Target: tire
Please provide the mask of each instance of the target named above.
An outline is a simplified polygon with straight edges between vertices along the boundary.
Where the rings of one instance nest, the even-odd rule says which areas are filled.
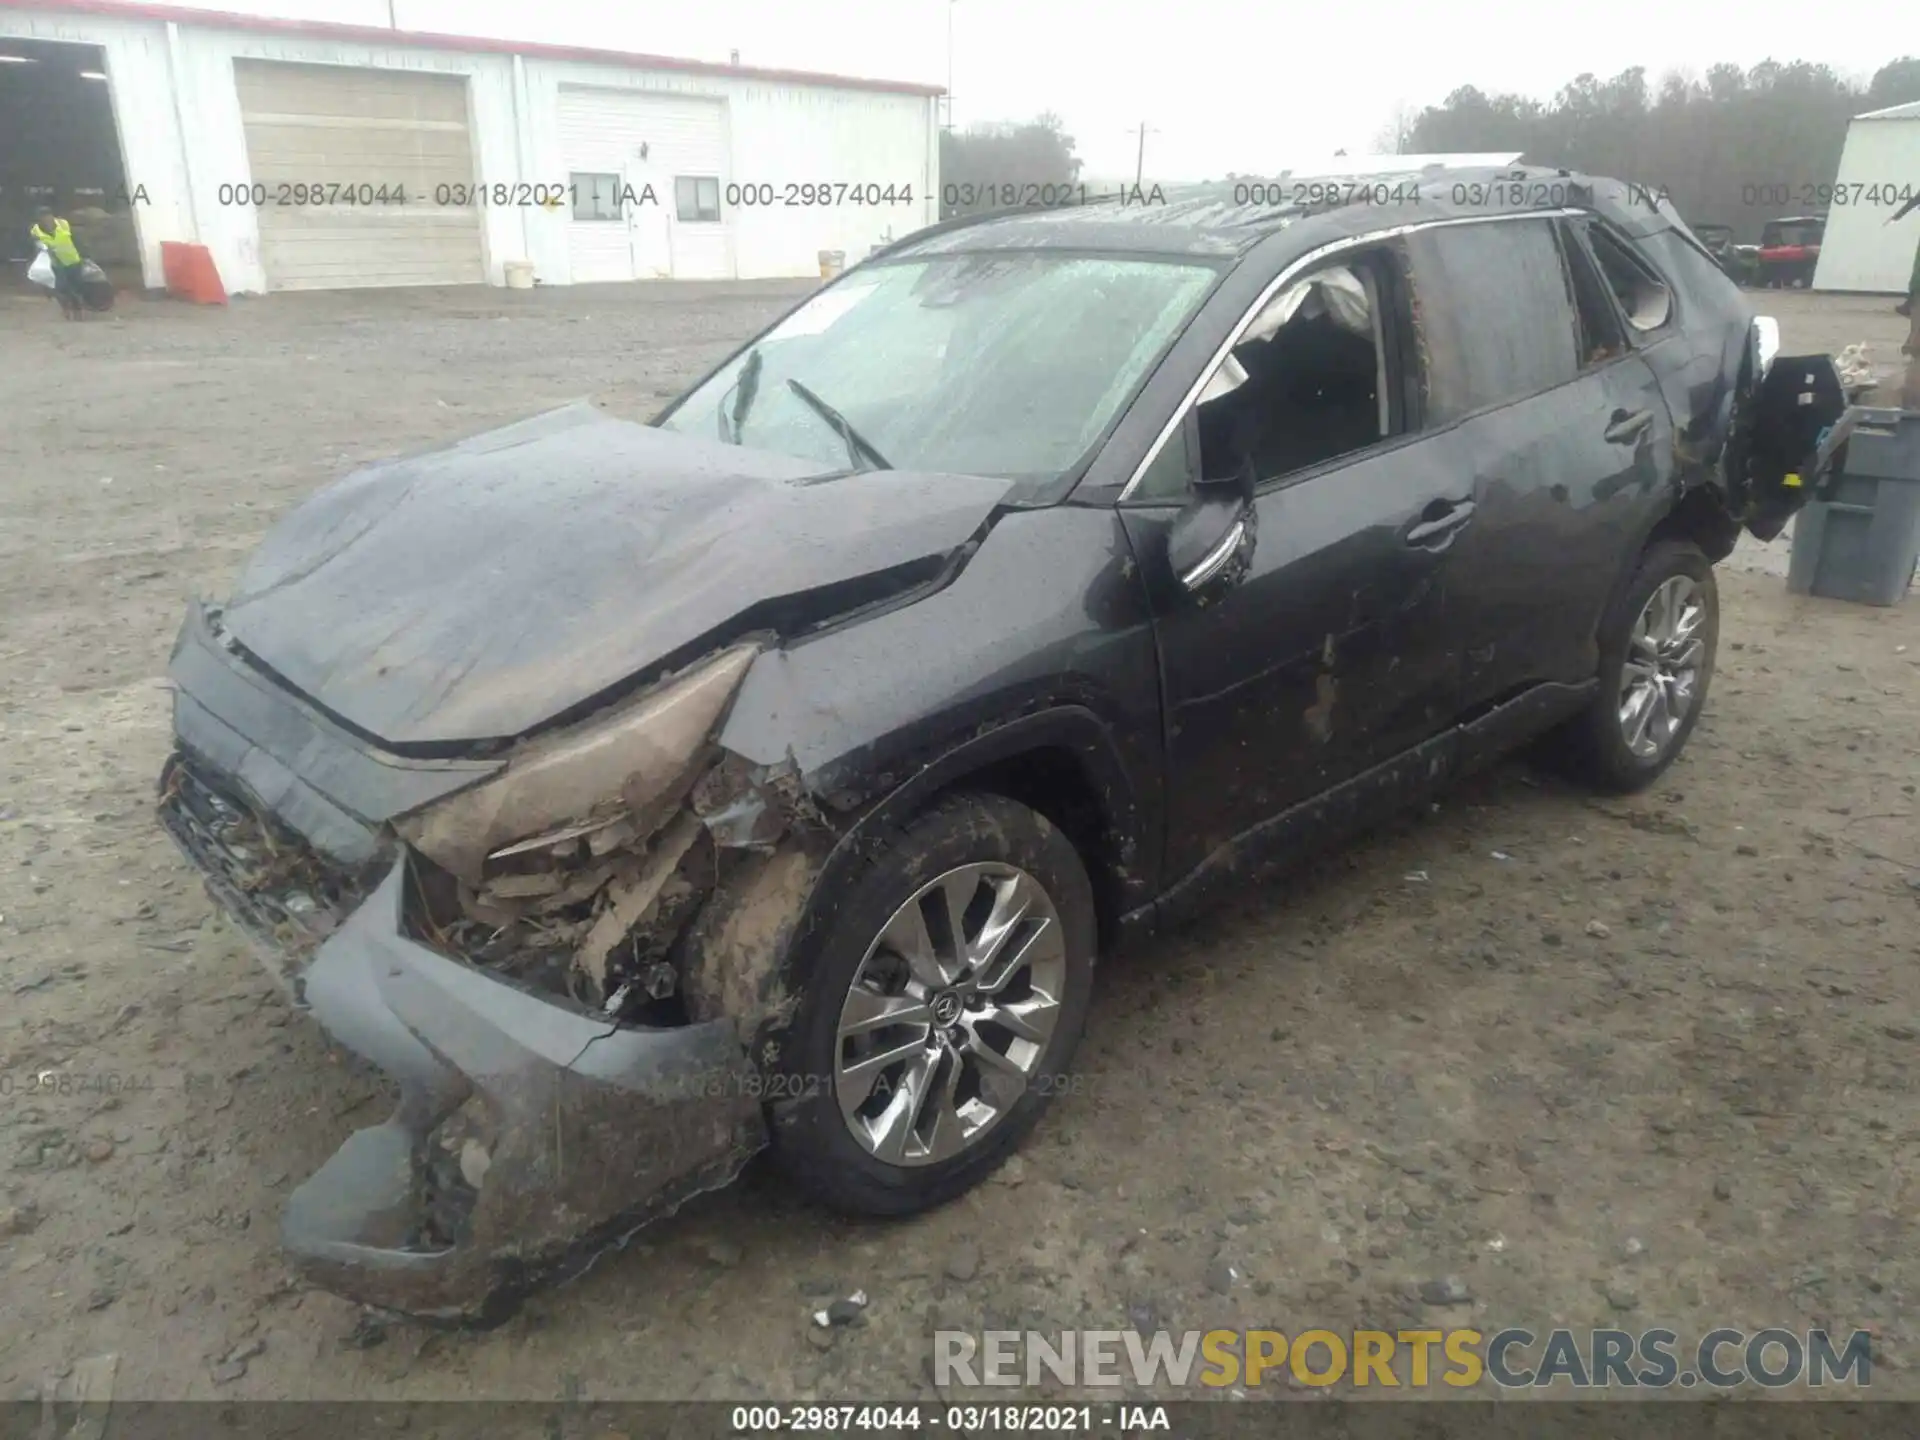
[[[980,1182],[1010,1155],[1036,1123],[1056,1087],[1047,1080],[1068,1070],[1083,1029],[1093,984],[1097,935],[1093,890],[1081,857],[1066,836],[1036,812],[1002,796],[968,793],[946,797],[876,847],[829,917],[799,1008],[781,1046],[782,1100],[771,1107],[770,1126],[775,1161],[810,1197],[842,1212],[874,1216],[909,1215],[944,1203]],[[1025,901],[1026,915],[982,965],[983,983],[1005,987],[952,1003],[969,982],[947,989],[925,984],[928,959],[913,967],[888,940],[913,933],[915,913],[938,961],[947,929],[947,890],[975,897],[961,919],[964,931]],[[909,1071],[927,1067],[923,1123],[903,1129],[893,1120],[913,1113]],[[1018,1037],[991,1020],[996,1013],[1013,1017],[1032,1032],[1051,1014],[1051,1030],[1038,1039]],[[1024,1087],[1014,1087],[1001,1070],[1010,1055],[1027,1074]],[[979,1057],[979,1045],[991,1044],[1000,1061],[991,1071]],[[1032,960],[1001,975],[999,969],[1016,950]],[[939,1107],[951,1075],[960,1105]],[[882,1012],[907,1018],[859,1032]],[[958,1024],[941,1025],[956,1002],[964,1006]],[[859,1106],[851,1119],[842,1113],[841,1094]],[[881,1058],[901,1053],[911,1057],[877,1068]],[[921,890],[930,889],[930,904],[914,902]]]
[[[1604,791],[1627,794],[1650,786],[1682,751],[1705,705],[1714,667],[1718,634],[1718,598],[1713,568],[1695,544],[1665,539],[1648,546],[1631,580],[1611,606],[1600,631],[1599,689],[1590,704],[1559,733],[1552,751],[1576,777]],[[1699,643],[1690,678],[1681,681],[1687,666],[1661,666],[1672,673],[1668,682],[1637,680],[1637,691],[1652,683],[1664,702],[1666,716],[1675,713],[1675,696],[1684,696],[1684,708],[1670,727],[1661,726],[1662,708],[1650,703],[1637,706],[1630,719],[1626,712],[1629,660],[1638,676],[1648,676],[1645,645],[1635,650],[1634,637],[1658,591],[1671,597],[1685,590],[1701,612],[1688,638]],[[1652,711],[1639,745],[1633,742],[1637,720]],[[1679,657],[1686,647],[1664,646],[1670,657]]]

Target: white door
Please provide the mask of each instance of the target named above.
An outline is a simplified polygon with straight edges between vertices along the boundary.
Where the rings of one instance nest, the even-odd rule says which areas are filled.
[[[721,101],[602,88],[562,87],[558,95],[562,153],[577,195],[567,237],[574,281],[668,278],[730,278],[734,272],[729,217],[715,197],[723,195],[730,168],[726,106]],[[620,197],[618,210],[601,202],[582,203],[578,196],[603,193]],[[699,191],[699,203],[677,204],[680,190]]]
[[[235,203],[252,203],[259,229],[262,265],[269,290],[477,283],[486,281],[480,212],[470,192],[476,178],[464,77],[404,71],[235,59],[233,66],[253,184]]]
[[[633,279],[671,278],[674,272],[670,229],[671,179],[648,161],[635,161],[627,166],[626,212]]]

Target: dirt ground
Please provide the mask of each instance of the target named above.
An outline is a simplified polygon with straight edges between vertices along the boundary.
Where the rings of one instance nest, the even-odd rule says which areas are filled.
[[[119,321],[66,325],[40,300],[0,301],[0,1017],[0,1395],[20,1395],[85,1355],[116,1352],[120,1397],[908,1398],[927,1395],[931,1328],[1454,1325],[1874,1328],[1878,1393],[1917,1393],[1920,1169],[1920,600],[1887,611],[1789,597],[1775,574],[1783,548],[1750,546],[1724,571],[1721,669],[1692,747],[1652,794],[1603,804],[1513,763],[1207,924],[1106,966],[1080,1062],[1082,1093],[1062,1098],[1003,1177],[936,1214],[894,1225],[846,1223],[805,1208],[759,1171],[481,1336],[370,1323],[349,1303],[291,1282],[274,1243],[285,1194],[381,1104],[276,990],[151,819],[152,784],[169,742],[165,658],[189,592],[221,593],[264,528],[313,489],[361,462],[479,430],[585,394],[641,417],[798,293],[792,285],[282,296],[217,311],[129,301]],[[1868,340],[1891,369],[1902,327],[1886,301],[1769,295],[1792,351]],[[858,1287],[871,1297],[865,1323],[820,1348],[808,1312]],[[1421,1304],[1420,1285],[1460,1276],[1472,1301],[1442,1311]],[[214,1363],[260,1341],[237,1379]]]

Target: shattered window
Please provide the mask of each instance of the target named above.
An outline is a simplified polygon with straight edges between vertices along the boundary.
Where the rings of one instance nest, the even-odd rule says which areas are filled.
[[[1575,379],[1579,369],[1575,316],[1550,219],[1528,219],[1439,227],[1409,236],[1429,384],[1427,412],[1432,423],[1445,423],[1481,409],[1534,394]]]
[[[1270,482],[1375,444],[1392,433],[1384,338],[1385,319],[1377,266],[1362,256],[1319,269],[1282,289],[1260,312],[1202,391],[1198,408],[1202,472],[1207,478],[1226,479],[1250,467],[1256,483]]]
[[[1627,350],[1624,332],[1609,297],[1607,283],[1581,242],[1579,222],[1561,222],[1559,228],[1569,288],[1574,300],[1579,326],[1582,362],[1586,366],[1601,364],[1624,355]]]
[[[811,299],[690,395],[659,423],[666,428],[817,461],[824,470],[890,468],[1000,476],[1045,484],[1075,469],[1099,441],[1217,281],[1213,265],[1188,260],[1025,252],[950,255],[862,267]]]
[[[1637,331],[1646,332],[1662,328],[1671,317],[1672,306],[1669,288],[1630,245],[1601,226],[1589,223],[1584,228],[1595,258],[1629,323]]]

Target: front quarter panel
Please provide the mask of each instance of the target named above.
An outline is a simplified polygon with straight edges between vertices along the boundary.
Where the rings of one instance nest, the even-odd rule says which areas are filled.
[[[719,738],[722,747],[759,766],[795,765],[810,795],[825,808],[856,822],[892,797],[964,777],[971,758],[1006,759],[1008,748],[1064,746],[1094,778],[1127,858],[1119,900],[1128,909],[1145,903],[1157,874],[1162,798],[1159,682],[1150,626],[1132,550],[1113,509],[1070,504],[1002,515],[955,578],[922,600],[761,655],[747,674]]]

